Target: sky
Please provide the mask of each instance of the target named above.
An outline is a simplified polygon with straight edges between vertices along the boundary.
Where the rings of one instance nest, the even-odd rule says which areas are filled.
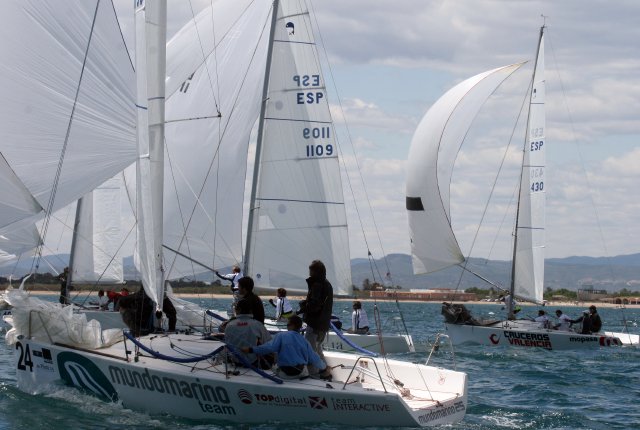
[[[610,256],[639,252],[640,167],[640,60],[639,29],[640,3],[632,1],[436,1],[404,0],[392,2],[326,0],[313,4],[341,103],[332,98],[335,119],[346,118],[385,253],[409,252],[408,230],[404,206],[406,160],[413,132],[425,112],[448,89],[468,77],[499,66],[530,60],[528,64],[502,85],[476,118],[456,162],[451,187],[452,223],[465,256],[510,259],[515,204],[512,198],[516,185],[524,133],[523,120],[515,132],[514,125],[530,79],[540,25],[546,23],[547,168],[546,257],[564,257],[573,255]],[[505,163],[479,232],[478,227],[502,158],[513,132]],[[366,256],[366,246],[352,227],[351,254],[356,257]],[[369,240],[374,256],[380,256],[380,247],[373,250],[376,234]],[[355,164],[352,157],[346,157],[347,167]],[[354,219],[354,209],[349,210],[349,220]]]
[[[546,228],[546,257],[563,257],[575,255],[610,256],[640,252],[640,190],[640,81],[640,27],[636,24],[640,13],[639,1],[568,0],[564,1],[410,0],[324,0],[312,2],[319,30],[316,38],[327,61],[323,68],[345,168],[343,178],[350,231],[351,257],[366,257],[368,249],[376,259],[391,253],[410,253],[405,197],[406,163],[413,132],[431,105],[447,90],[468,77],[500,66],[525,61],[530,61],[504,83],[486,103],[471,128],[456,162],[451,187],[451,221],[465,256],[499,259],[510,259],[515,203],[513,199],[524,140],[524,118],[517,121],[530,79],[540,25],[546,24],[546,105],[547,109]],[[210,4],[210,0],[169,0],[169,34],[178,30],[195,13]],[[132,27],[131,0],[114,0],[126,39]],[[505,164],[498,177],[498,167],[505,156]]]

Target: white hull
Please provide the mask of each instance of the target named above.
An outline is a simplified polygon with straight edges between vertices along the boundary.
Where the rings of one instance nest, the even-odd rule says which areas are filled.
[[[334,332],[330,331],[323,345],[324,350],[331,350],[341,352],[358,352],[348,342],[366,350],[377,353],[381,353],[384,348],[384,353],[400,353],[415,352],[415,347],[411,335],[391,334],[382,334],[382,348],[378,334],[363,335],[344,332],[341,334],[349,341],[347,342],[342,339]],[[282,331],[286,330],[286,325],[282,323],[278,323],[274,320],[266,319],[265,326],[270,332]]]
[[[640,345],[640,335],[623,332],[613,332],[605,331],[604,334],[608,336],[616,337],[621,341],[623,345],[628,346],[636,346]]]
[[[378,377],[378,371],[386,372],[382,359],[359,358],[355,355],[330,352],[325,353],[328,364],[333,367],[333,382],[312,379],[286,380],[279,384],[241,367],[239,372],[228,372],[223,361],[206,360],[193,364],[183,365],[150,357],[146,352],[136,362],[125,352],[125,341],[97,350],[73,349],[25,338],[15,343],[18,387],[30,393],[42,392],[47,385],[63,383],[80,388],[108,400],[121,401],[123,406],[153,414],[167,414],[207,422],[227,421],[241,423],[287,422],[330,423],[375,427],[426,426],[457,422],[462,419],[466,411],[467,395],[466,374],[459,372],[392,360],[388,361],[394,376]],[[195,354],[207,354],[222,345],[215,341],[205,341],[194,335],[177,334],[142,338],[141,342],[166,355],[180,356],[169,343],[178,344]],[[405,387],[399,388],[392,381],[396,377]],[[126,341],[129,351],[133,349],[132,342]]]
[[[538,328],[539,323],[519,320],[520,321],[502,321],[490,326],[461,325],[445,323],[445,330],[450,337],[454,345],[468,343],[492,346],[512,347],[530,349],[563,350],[586,349],[593,349],[602,347],[619,346],[623,344],[618,337],[602,334],[585,335],[572,332]]]

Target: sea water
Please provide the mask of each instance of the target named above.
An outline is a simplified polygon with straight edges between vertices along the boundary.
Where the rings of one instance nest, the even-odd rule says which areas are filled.
[[[433,355],[432,364],[463,371],[468,374],[468,409],[464,420],[451,429],[640,429],[640,348],[597,349],[590,351],[550,351],[538,349],[513,349],[466,345],[456,347],[453,354],[444,341]],[[0,343],[0,429],[173,429],[249,429],[298,430],[302,428],[345,429],[350,427],[324,424],[305,425],[265,423],[261,425],[240,425],[222,422],[205,424],[168,416],[152,416],[125,408],[119,404],[107,403],[68,387],[52,387],[46,394],[34,396],[22,392],[16,388],[14,359],[11,347]],[[444,329],[439,303],[400,303],[401,315],[394,303],[380,302],[376,304],[383,327],[402,326],[402,318],[415,341],[418,352],[409,354],[395,354],[394,358],[424,363],[437,333]],[[606,330],[621,331],[623,319],[638,334],[640,318],[640,309],[613,309],[601,308],[600,313]],[[468,306],[476,316],[488,316],[491,311],[497,317],[504,312],[498,304]],[[227,309],[231,302],[226,299],[210,299],[204,296],[192,300],[206,307]],[[333,309],[349,327],[351,302],[336,301]],[[373,302],[364,302],[372,326],[375,315]],[[572,317],[579,316],[583,308],[568,307],[563,310]],[[524,306],[521,316],[536,316],[537,308]]]

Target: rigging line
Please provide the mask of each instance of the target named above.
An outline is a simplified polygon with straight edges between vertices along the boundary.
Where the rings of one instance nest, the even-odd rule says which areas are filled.
[[[221,118],[221,113],[218,112],[218,115],[210,115],[194,117],[176,119],[172,120],[165,120],[165,125],[167,124],[181,122],[193,121],[207,119],[217,118]]]
[[[212,92],[214,104],[217,112],[220,113],[220,108],[218,104],[218,99],[216,98],[214,86],[212,80],[211,73],[208,66],[207,61],[207,57],[205,54],[203,45],[195,14],[193,7],[192,1],[190,0],[189,3],[191,11],[195,29],[198,40],[199,45],[202,56],[204,66],[206,71],[211,92]],[[213,51],[214,57],[214,62],[217,63],[217,47],[215,41],[215,28],[213,29],[214,35],[214,47]],[[217,75],[217,66],[216,68],[216,77]]]
[[[238,17],[234,23],[229,27],[229,32],[232,29],[247,11],[253,2],[252,1]],[[166,96],[167,99],[174,95],[176,91],[180,91],[178,86],[171,94],[167,95]],[[222,38],[221,40],[224,40],[229,33],[225,33]],[[202,63],[201,63],[197,65],[195,69],[199,69],[202,65]],[[217,46],[214,46],[213,49],[217,49]]]
[[[196,208],[201,204],[200,197],[202,194],[212,169],[215,158],[219,156],[220,147],[223,142],[219,142],[214,154],[214,158],[210,164],[195,202],[193,207],[187,224],[187,228],[189,227],[195,213]],[[253,63],[261,40],[267,24],[271,20],[267,19],[264,23],[260,36],[257,41],[248,66],[242,79],[238,94],[242,91],[246,82],[248,73]],[[222,135],[223,138],[226,132],[237,106],[239,96],[237,96],[230,110],[230,113],[227,118],[227,121],[224,127],[224,131]],[[186,236],[186,228],[183,233],[177,248],[180,249],[181,246]],[[238,262],[237,256],[233,256],[234,260]]]
[[[136,226],[135,222],[131,227],[115,252],[111,257],[109,261],[96,281],[94,282],[93,287],[97,287],[100,281],[112,263],[118,255],[124,245],[127,241]],[[124,277],[124,266],[123,268],[123,279]],[[84,304],[84,300],[83,302],[82,304]],[[108,255],[107,253],[104,254]],[[85,300],[86,302],[86,297]]]
[[[219,185],[220,163],[220,157],[217,157],[216,184],[214,199],[215,203],[214,213],[213,234],[213,250],[211,262],[213,268],[215,265],[215,260],[217,244],[217,222],[218,206],[219,202],[218,199],[220,184]],[[215,31],[215,21],[213,11],[213,0],[210,0],[211,12],[212,35],[213,37],[214,46],[217,46]],[[216,82],[220,83],[219,76],[217,53],[217,48],[214,51],[214,59],[216,78]],[[218,127],[218,147],[220,147],[222,143],[221,127]],[[220,94],[220,85],[216,86],[218,97],[222,102]],[[213,299],[213,289],[211,292],[211,296]],[[213,272],[215,272],[214,268]]]
[[[125,39],[122,31],[122,27],[121,27],[113,0],[111,0],[111,4],[113,9],[114,16],[118,25],[118,28],[120,32],[121,38],[131,66],[131,68],[135,73],[135,66],[133,61]]]
[[[210,271],[215,272],[215,268],[206,265],[190,257],[190,256],[168,246],[163,244],[162,247],[189,260],[193,263],[202,267]]]
[[[184,230],[186,235],[187,228],[184,224],[184,214],[182,210],[182,206],[180,201],[180,197],[177,188],[177,183],[174,172],[173,167],[172,159],[169,147],[166,142],[166,136],[165,139],[165,147],[169,164],[169,170],[171,174],[172,181],[174,188],[175,196],[180,216],[180,221]],[[175,264],[177,259],[177,254],[173,259],[169,265],[167,273],[171,273]],[[195,278],[195,269],[192,264],[192,272]],[[189,251],[190,247],[189,245],[189,241],[187,238],[187,250]]]
[[[470,257],[478,237],[480,229],[488,211],[489,205],[495,191],[499,177],[501,173],[516,131],[518,123],[523,112],[528,96],[533,84],[534,75],[532,74],[531,79],[526,91],[517,117],[511,132],[510,136],[497,172],[495,177],[486,203],[473,239],[468,255]],[[464,269],[460,274],[455,290],[456,292],[459,290],[464,274]],[[465,269],[469,262],[469,258],[465,258],[462,268]]]
[[[36,253],[38,257],[35,266],[36,272],[39,267],[39,262],[42,255],[42,250],[47,233],[52,213],[63,164],[69,139],[72,125],[79,96],[87,61],[89,50],[94,32],[95,25],[100,4],[100,0],[97,0],[94,14],[81,68],[73,104],[70,114],[65,137],[58,163],[56,174],[54,179],[52,191],[47,206],[45,220],[43,226],[43,234],[41,238],[41,244],[37,249]]]
[[[576,137],[575,127],[568,101],[564,84],[558,67],[556,67],[556,71],[563,96],[564,105],[568,116],[571,129],[572,140],[576,146],[578,155],[580,160],[580,166],[583,172],[587,184],[588,194],[587,192],[594,213],[599,233],[608,263],[610,273],[613,280],[615,275],[611,261],[611,257],[608,249],[605,236],[603,231],[599,213],[596,206],[593,194],[593,189],[587,170],[586,172],[585,162],[580,142]],[[555,54],[555,50],[551,38],[548,38],[548,42],[551,48],[554,64],[558,64]]]
[[[496,244],[497,240],[504,225],[506,218],[515,199],[516,194],[519,189],[519,184],[516,185],[510,199],[498,229],[488,253],[487,257],[485,259],[485,265],[487,264],[491,256],[493,250]]]
[[[90,243],[92,247],[106,256],[112,257],[111,254],[102,248],[94,244],[92,239],[86,237],[79,234],[80,239],[84,240],[85,242]],[[69,230],[72,232],[76,229],[68,224],[65,220],[64,222],[53,213],[52,218],[59,222],[64,228]],[[127,235],[123,241],[122,241],[117,250],[116,253],[121,249],[128,237],[131,231],[131,228]],[[109,264],[112,262],[110,260]],[[56,251],[58,250],[56,247]]]
[[[345,119],[344,124],[347,134],[347,139],[351,146],[357,171],[360,179],[371,216],[386,267],[388,272],[391,273],[380,235],[371,204],[358,159],[348,123],[347,123],[341,98],[337,89],[336,82],[326,49],[322,33],[319,26],[313,5],[310,1],[310,7],[313,11],[313,16],[324,54],[327,59],[327,67],[331,78],[341,114]],[[368,250],[370,249],[365,232],[362,218],[359,211],[351,181],[344,160],[343,167],[345,169],[347,180],[351,194],[354,199],[354,204],[362,232],[365,244]],[[343,154],[341,145],[337,145],[341,154]],[[338,136],[335,132],[336,138],[336,143],[338,140]]]

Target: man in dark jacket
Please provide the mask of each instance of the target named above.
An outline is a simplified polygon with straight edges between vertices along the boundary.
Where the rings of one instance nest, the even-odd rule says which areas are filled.
[[[330,322],[332,313],[333,295],[333,289],[331,284],[326,278],[326,266],[319,260],[314,260],[309,267],[309,277],[306,281],[308,286],[308,293],[303,308],[304,317],[303,320],[307,325],[305,332],[305,337],[312,347],[322,360],[326,362],[322,350],[322,344],[325,339],[330,326]],[[309,370],[310,374],[318,373],[319,369],[315,369],[310,365]]]
[[[589,309],[589,311],[591,315],[591,332],[594,333],[600,332],[600,331],[602,327],[602,322],[595,305],[591,305]]]
[[[246,276],[238,279],[238,287],[240,299],[239,301],[248,301],[251,305],[252,314],[254,319],[258,321],[264,325],[265,315],[264,307],[260,298],[260,297],[253,293],[254,285],[254,280],[250,277]]]

